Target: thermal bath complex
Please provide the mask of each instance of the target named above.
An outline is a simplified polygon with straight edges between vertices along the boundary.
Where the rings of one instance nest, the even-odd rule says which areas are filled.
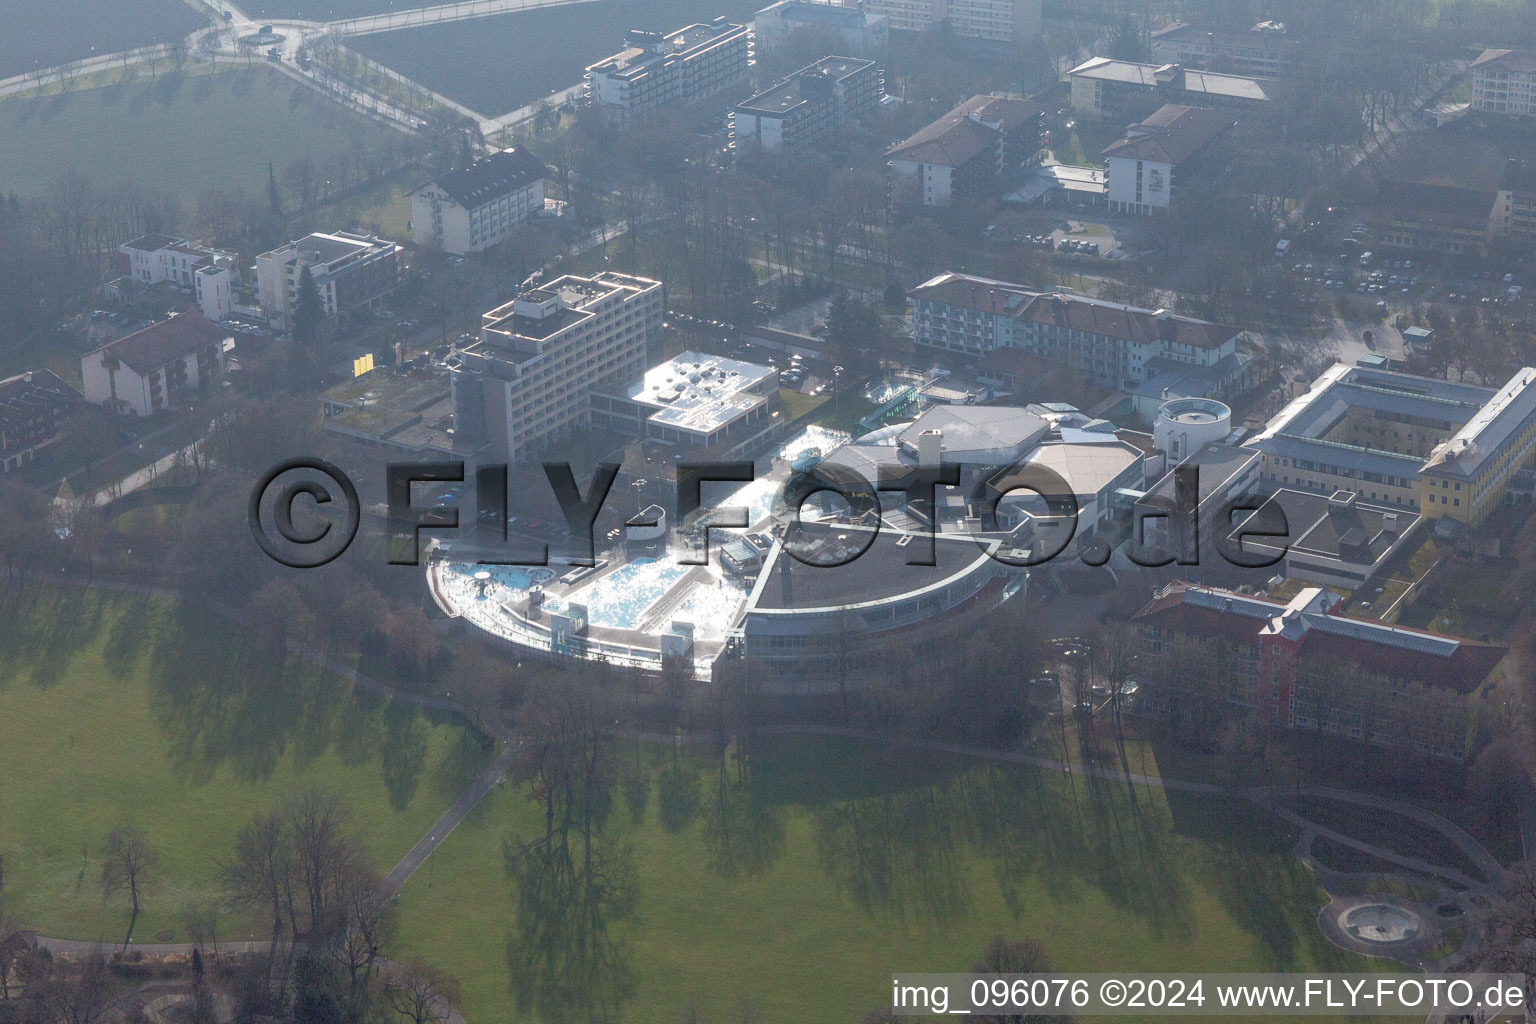
[[[677,545],[638,557],[603,551],[592,569],[552,563],[549,568],[484,565],[441,556],[428,560],[430,590],[445,612],[535,656],[600,659],[613,664],[655,670],[669,657],[691,659],[696,676],[707,679],[717,658],[732,647],[784,672],[786,685],[829,671],[850,634],[903,628],[984,600],[1000,600],[1011,591],[987,544],[971,539],[936,539],[934,566],[908,566],[905,547],[918,538],[888,526],[876,532],[859,526],[810,523],[811,506],[797,527],[792,512],[775,505],[792,468],[846,443],[848,436],[813,426],[771,453],[767,472],[712,505],[749,508],[747,529],[711,531],[708,565],[685,564]],[[784,552],[784,533],[792,528],[805,550],[828,552],[830,562],[851,549],[867,549],[858,560],[834,569],[802,564]]]

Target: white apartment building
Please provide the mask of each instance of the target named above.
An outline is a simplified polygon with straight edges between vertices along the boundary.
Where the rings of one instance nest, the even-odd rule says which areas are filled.
[[[1093,386],[1114,390],[1128,390],[1145,381],[1154,369],[1168,361],[1207,368],[1236,353],[1243,330],[1171,313],[1107,302],[1070,293],[1033,291],[1017,284],[946,272],[910,292],[914,344],[922,348],[975,359],[1010,347],[1069,366],[1084,375]]]
[[[375,236],[338,232],[314,233],[257,257],[255,265],[259,305],[274,327],[281,330],[291,329],[303,268],[309,267],[326,316],[330,319],[373,304],[399,286],[403,267],[403,248],[397,244]]]
[[[885,16],[893,30],[921,32],[947,21],[952,32],[958,36],[999,43],[1023,42],[1037,37],[1041,32],[1042,0],[865,0],[865,9]]]
[[[503,241],[514,227],[543,212],[545,165],[524,147],[507,148],[477,160],[469,167],[445,175],[411,192],[411,222],[416,244],[458,255],[480,252]]]
[[[1472,109],[1476,111],[1529,117],[1536,116],[1536,50],[1485,49],[1472,65]]]
[[[1175,22],[1153,32],[1150,40],[1151,58],[1157,64],[1177,64],[1187,67],[1271,79],[1284,77],[1293,69],[1300,47],[1299,41],[1289,35],[1283,23],[1265,20],[1244,31],[1216,30],[1181,22]]]
[[[779,0],[755,14],[753,32],[756,53],[766,53],[782,47],[798,34],[835,37],[840,51],[860,56],[868,56],[887,50],[889,39],[889,18],[866,8],[861,1],[857,6],[844,6],[819,0]]]
[[[81,357],[83,392],[86,400],[118,413],[144,416],[184,406],[202,390],[222,377],[225,366],[225,347],[233,339],[231,334],[198,313],[187,312],[134,332]]]
[[[233,301],[233,275],[237,258],[236,254],[190,243],[184,239],[167,235],[149,234],[120,245],[117,251],[123,259],[122,271],[133,281],[146,286],[169,283],[193,294],[203,314],[213,322],[229,316]]]
[[[764,91],[737,105],[732,114],[731,126],[733,143],[740,150],[797,151],[827,136],[840,127],[873,113],[883,89],[880,72],[873,61],[841,56],[830,56],[799,70]]]
[[[590,395],[596,387],[615,389],[644,374],[649,343],[659,340],[665,305],[664,286],[658,281],[616,273],[604,273],[589,277],[565,275],[482,315],[480,339],[459,353],[451,367],[456,442],[493,459],[515,462],[534,456],[542,445],[590,422]]]
[[[1127,128],[1126,135],[1105,149],[1108,206],[1111,211],[1145,215],[1167,211],[1172,201],[1175,173],[1236,122],[1230,112],[1208,108],[1165,105],[1141,123]]]
[[[751,34],[748,27],[727,22],[722,15],[707,24],[694,24],[665,35],[653,32],[631,31],[626,49],[586,68],[585,78],[588,98],[593,107],[623,123],[638,113],[675,103],[688,104],[747,82],[751,56]]]

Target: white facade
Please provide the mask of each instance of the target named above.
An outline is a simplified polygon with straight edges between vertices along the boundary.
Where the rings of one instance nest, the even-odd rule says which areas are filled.
[[[1139,160],[1111,156],[1106,159],[1109,210],[1113,211],[1143,214],[1166,210],[1170,205],[1174,166],[1170,163],[1152,160]]]
[[[482,315],[481,339],[460,353],[452,377],[456,440],[513,462],[532,457],[541,445],[591,421],[591,390],[601,386],[618,386],[644,374],[648,345],[659,338],[665,309],[664,288],[658,281],[608,272],[591,277],[563,276]]]
[[[857,55],[868,55],[884,51],[889,43],[889,19],[884,15],[862,7],[844,6],[816,0],[780,0],[755,14],[753,34],[756,51],[762,53],[784,47],[797,32],[834,34],[842,51]]]
[[[82,390],[86,400],[118,413],[145,416],[185,406],[202,389],[222,376],[225,366],[225,345],[230,339],[216,325],[193,313],[185,313],[124,337],[81,358]]]
[[[445,175],[411,194],[412,228],[416,244],[458,255],[481,252],[503,241],[514,228],[544,211],[544,165],[522,148],[507,149],[478,160],[471,167]]]
[[[1028,41],[1041,33],[1042,0],[865,0],[865,9],[886,16],[891,29],[920,32],[947,21],[952,32],[958,36],[1002,43]]]
[[[1484,51],[1472,66],[1472,109],[1482,112],[1528,117],[1536,116],[1536,52],[1489,49]]]
[[[691,103],[748,81],[751,54],[751,32],[747,27],[727,22],[722,16],[707,24],[691,25],[668,34],[631,32],[627,49],[588,67],[585,75],[588,98],[593,106],[622,123],[641,112],[674,103]]]
[[[831,55],[786,77],[769,89],[738,104],[732,113],[733,144],[740,147],[752,144],[766,151],[798,150],[821,139],[842,126],[865,117],[875,110],[882,88],[879,69],[872,61]]]
[[[147,235],[119,246],[118,251],[126,260],[126,272],[132,280],[147,287],[167,283],[193,293],[204,316],[216,322],[230,315],[233,302],[233,274],[236,258],[235,254],[190,243],[184,239],[160,235]]]
[[[255,264],[259,305],[274,327],[282,331],[291,328],[303,269],[309,267],[326,317],[330,318],[374,303],[399,285],[402,268],[402,247],[392,242],[373,236],[338,232],[329,234],[315,233],[258,256]]]

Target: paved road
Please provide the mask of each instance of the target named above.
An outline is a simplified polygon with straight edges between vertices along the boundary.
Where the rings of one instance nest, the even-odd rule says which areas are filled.
[[[546,7],[586,2],[592,0],[463,0],[455,3],[378,15],[374,15],[332,22],[324,26],[326,31],[346,36],[355,36],[391,31],[404,28],[452,22]]]

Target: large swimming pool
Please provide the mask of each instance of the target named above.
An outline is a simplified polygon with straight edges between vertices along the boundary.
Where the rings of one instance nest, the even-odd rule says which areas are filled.
[[[566,597],[566,602],[586,605],[589,623],[603,627],[629,629],[637,628],[646,611],[686,574],[689,568],[669,559],[636,559],[620,567],[589,586],[583,587]],[[557,609],[565,607],[562,602],[556,604]]]

